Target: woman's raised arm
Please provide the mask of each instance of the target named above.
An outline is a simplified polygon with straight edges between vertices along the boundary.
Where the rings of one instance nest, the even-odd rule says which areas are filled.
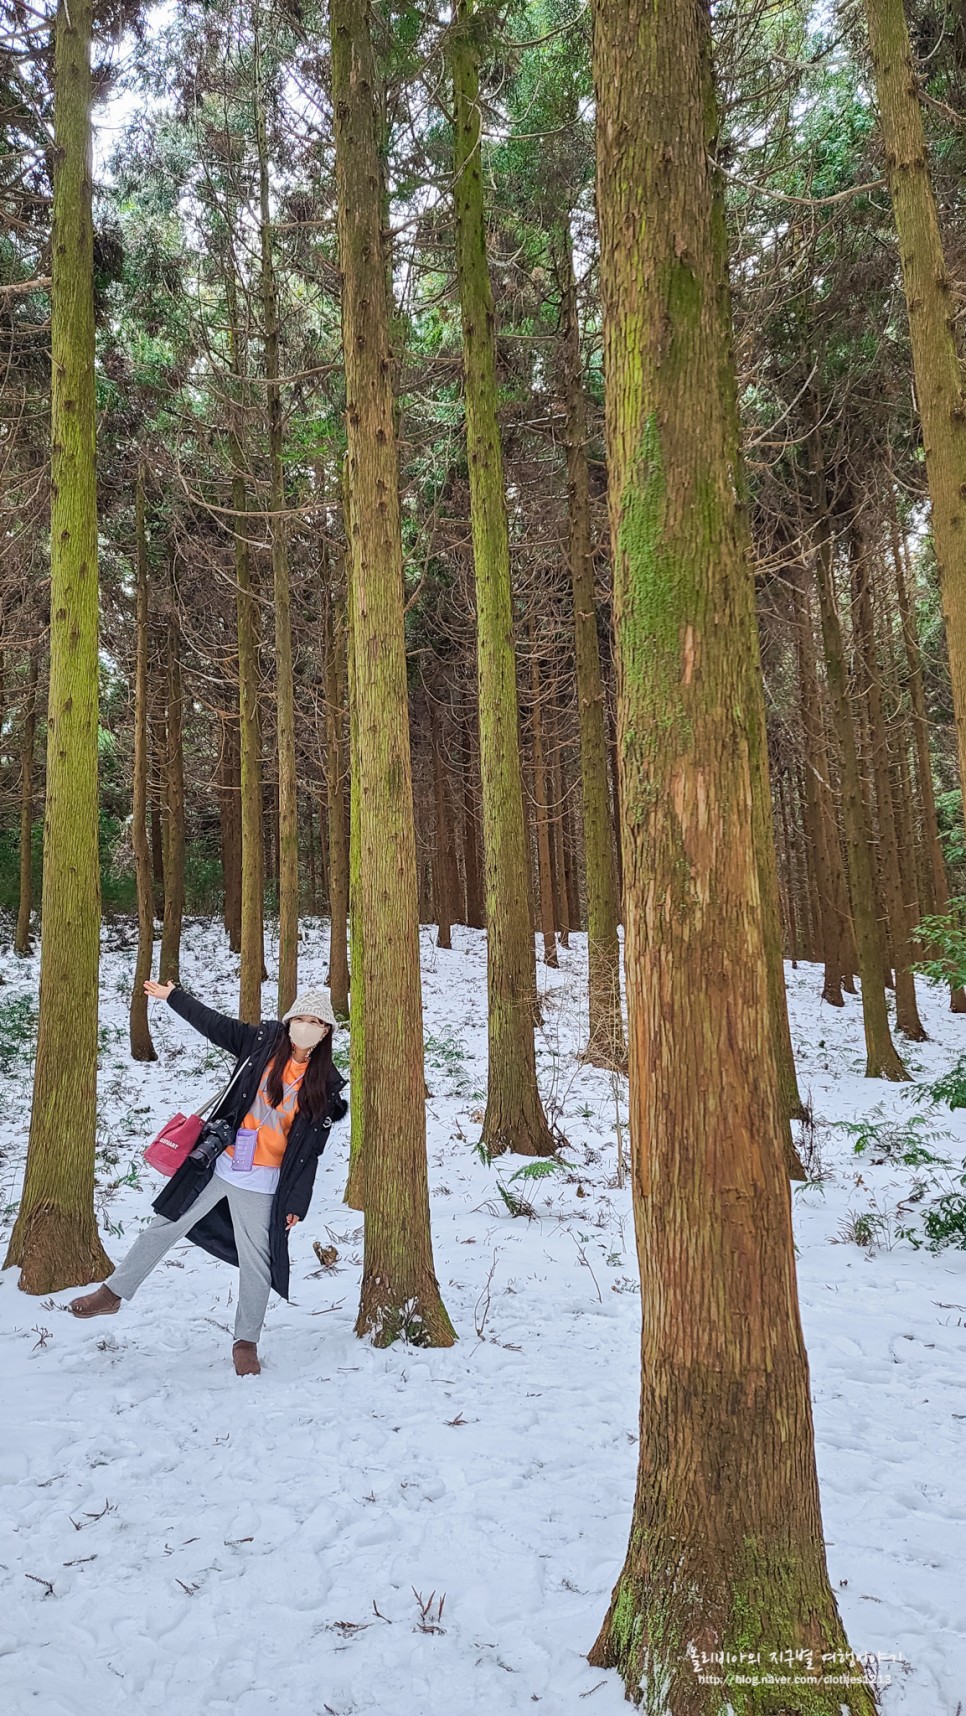
[[[184,1019],[216,1046],[239,1058],[249,1053],[257,1034],[257,1027],[248,1025],[203,1004],[179,985],[168,983],[162,984],[149,979],[145,983],[145,993],[159,999],[165,999],[175,1012]]]

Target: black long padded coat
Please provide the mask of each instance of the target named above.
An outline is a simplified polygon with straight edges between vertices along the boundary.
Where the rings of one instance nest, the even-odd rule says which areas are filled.
[[[309,1208],[319,1159],[327,1143],[331,1124],[346,1115],[348,1104],[340,1094],[345,1081],[333,1065],[330,1071],[328,1100],[324,1114],[313,1122],[297,1108],[288,1137],[273,1201],[270,1224],[270,1259],[272,1288],[283,1297],[289,1297],[288,1214],[304,1218]],[[217,1046],[236,1057],[236,1067],[250,1056],[250,1066],[215,1110],[212,1118],[228,1118],[237,1129],[251,1108],[266,1067],[285,1031],[281,1021],[266,1021],[258,1026],[248,1025],[204,1005],[178,985],[168,995],[168,1006]],[[214,1174],[214,1164],[188,1158],[162,1189],[152,1205],[156,1213],[175,1221],[185,1214]],[[238,1266],[238,1255],[227,1197],[188,1231],[188,1238],[219,1259]]]

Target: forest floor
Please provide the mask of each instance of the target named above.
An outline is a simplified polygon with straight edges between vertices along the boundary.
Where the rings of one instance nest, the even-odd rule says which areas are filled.
[[[626,1119],[626,1084],[580,1064],[585,939],[577,936],[558,973],[539,968],[546,1012],[538,1043],[542,1091],[568,1142],[569,1172],[510,1188],[533,1202],[535,1218],[511,1216],[497,1189],[523,1164],[515,1158],[488,1169],[475,1154],[485,1081],[485,953],[482,935],[456,928],[452,953],[423,931],[430,1179],[437,1274],[460,1340],[451,1351],[374,1350],[353,1337],[362,1252],[361,1219],[342,1204],[349,1122],[333,1129],[309,1219],[294,1232],[292,1301],[269,1307],[261,1379],[236,1380],[229,1361],[234,1271],[183,1243],[116,1317],[79,1325],[64,1312],[69,1293],[42,1302],[19,1294],[14,1270],[0,1275],[4,1426],[0,1442],[0,1677],[8,1716],[265,1716],[277,1708],[290,1716],[523,1716],[620,1716],[627,1708],[618,1679],[586,1663],[625,1552],[636,1469],[639,1311],[630,1187],[617,1185],[616,1118]],[[956,1716],[966,1703],[966,1365],[966,1251],[917,1249],[903,1234],[956,1173],[897,1159],[942,1153],[962,1172],[966,1113],[931,1108],[923,1092],[864,1080],[859,1000],[838,1011],[821,1005],[819,970],[787,970],[800,1081],[816,1120],[804,1143],[813,1181],[794,1192],[801,1298],[809,1351],[829,1566],[853,1648],[879,1656],[883,1716]],[[135,954],[116,925],[103,936],[98,1207],[108,1249],[118,1259],[146,1220],[158,1183],[139,1153],[162,1119],[217,1089],[221,1059],[165,1007],[151,1008],[159,1063],[133,1066],[126,1049],[126,1011]],[[0,1051],[6,1114],[0,1175],[4,1248],[21,1179],[30,1083],[29,1015],[36,998],[37,965],[6,959],[0,989]],[[186,926],[183,981],[206,1001],[234,1011],[238,969],[218,929],[197,921]],[[935,990],[922,995],[930,1042],[909,1048],[909,1068],[920,1085],[943,1074],[966,1046],[966,1025]],[[306,982],[324,974],[324,929],[303,923],[300,971]],[[871,1119],[878,1131],[860,1156],[846,1125]],[[338,1248],[333,1270],[319,1269],[312,1241]],[[925,1199],[907,1204],[915,1179],[929,1181]]]

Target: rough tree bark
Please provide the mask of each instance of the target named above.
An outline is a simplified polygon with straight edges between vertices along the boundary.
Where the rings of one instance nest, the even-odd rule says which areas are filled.
[[[365,1239],[362,1290],[356,1332],[383,1346],[402,1336],[417,1345],[451,1345],[455,1336],[441,1298],[433,1266],[426,1149],[419,931],[403,605],[404,585],[386,261],[381,219],[383,171],[378,149],[379,105],[368,0],[330,0],[331,52],[345,365],[353,684],[358,723],[359,912],[366,925],[360,961],[353,945],[354,974],[362,967],[365,1016],[365,1078],[353,1097],[364,1109]],[[355,1035],[357,988],[353,982],[352,1015]]]
[[[345,794],[347,764],[345,734],[346,707],[348,698],[344,591],[333,584],[328,556],[324,561],[325,643],[325,722],[330,936],[328,981],[334,1010],[339,1018],[349,1018],[348,916],[349,912],[349,849]]]
[[[865,0],[870,47],[909,324],[916,396],[922,427],[927,480],[932,506],[932,530],[940,575],[961,778],[966,787],[966,396],[956,334],[957,307],[947,267],[928,162],[918,85],[903,0]]]
[[[91,0],[59,0],[55,26],[51,326],[50,668],[38,1042],[25,1181],[4,1267],[20,1265],[19,1288],[38,1295],[104,1278],[113,1268],[100,1242],[93,1207],[95,1155],[100,913],[98,830],[98,594],[94,368],[93,241],[91,206]]]
[[[487,259],[482,176],[478,20],[472,0],[457,0],[449,42],[455,131],[454,200],[456,223],[456,267],[462,318],[465,415],[476,589],[480,743],[488,962],[488,1088],[482,1142],[492,1156],[510,1150],[529,1155],[552,1155],[557,1145],[544,1114],[537,1085],[533,1029],[536,1006],[535,957],[529,895],[529,860],[522,785],[508,527],[497,407],[494,306]]]
[[[949,905],[949,893],[945,862],[939,835],[937,810],[929,744],[929,727],[919,641],[906,581],[904,559],[894,488],[889,484],[889,521],[891,554],[906,664],[916,761],[916,773],[922,817],[926,864],[927,910],[937,915],[946,915]],[[960,987],[951,987],[950,1010],[957,1013],[966,1013],[966,991]]]
[[[825,1565],[806,1360],[798,1312],[786,1153],[787,1122],[774,1052],[757,857],[750,836],[756,762],[749,731],[748,685],[757,662],[749,533],[744,507],[723,253],[723,193],[713,175],[716,123],[708,11],[688,0],[596,0],[593,8],[608,474],[614,566],[629,1038],[629,1107],[635,1216],[642,1287],[642,1382],[638,1484],[627,1557],[591,1661],[620,1669],[629,1695],[650,1711],[685,1716],[788,1709],[784,1689],[745,1690],[727,1652],[847,1647]],[[872,1716],[873,1701],[864,1687],[822,1687],[819,1667],[807,1694],[810,1714]],[[688,1649],[726,1653],[712,1686],[697,1675]]]
[[[15,953],[23,958],[31,953],[31,922],[33,903],[33,825],[34,759],[36,732],[37,698],[40,647],[39,642],[31,647],[22,721],[21,743],[19,874],[18,912],[14,943]]]

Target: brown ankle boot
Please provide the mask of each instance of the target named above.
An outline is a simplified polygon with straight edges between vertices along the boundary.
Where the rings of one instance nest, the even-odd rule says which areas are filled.
[[[233,1343],[233,1358],[236,1374],[240,1376],[260,1374],[261,1368],[257,1353],[257,1346],[255,1342],[238,1340]]]
[[[123,1300],[105,1285],[101,1285],[93,1294],[82,1296],[71,1301],[68,1308],[78,1318],[88,1318],[106,1314],[115,1314],[119,1309]]]

